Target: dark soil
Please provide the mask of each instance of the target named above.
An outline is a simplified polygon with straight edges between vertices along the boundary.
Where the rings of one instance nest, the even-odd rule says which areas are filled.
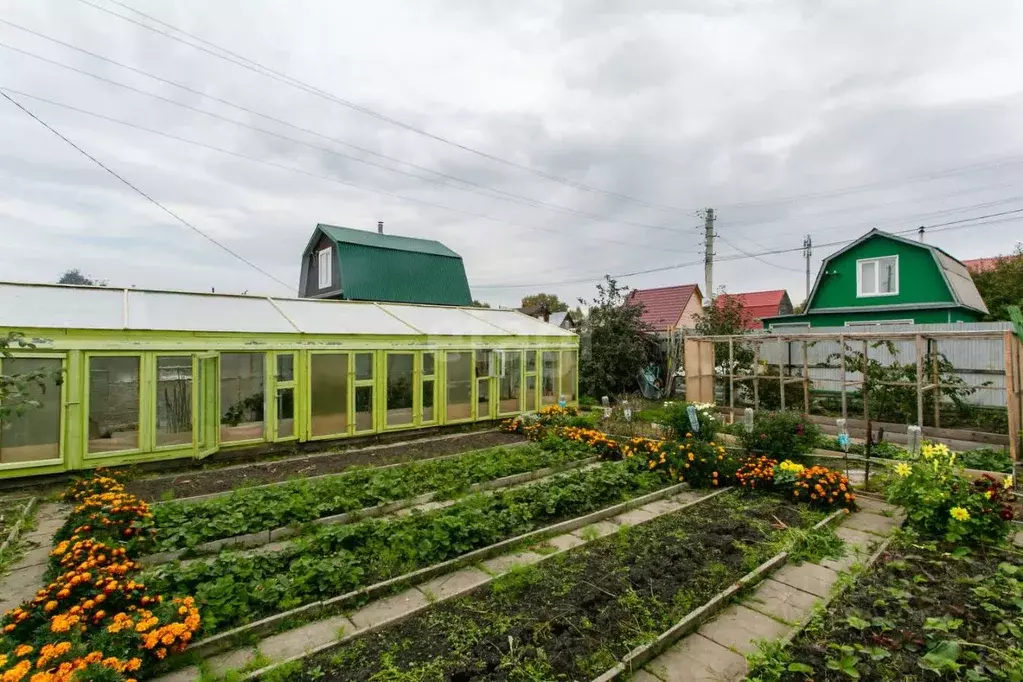
[[[634,647],[649,641],[776,552],[786,533],[775,524],[776,517],[803,526],[820,517],[800,513],[776,499],[725,495],[702,504],[602,539],[534,566],[515,571],[467,596],[441,604],[394,627],[356,639],[353,643],[312,658],[290,680],[322,680],[413,679],[425,682],[464,682],[488,680],[590,680],[609,668]]]
[[[776,680],[826,682],[852,679],[851,670],[864,680],[886,681],[953,679],[1023,679],[1023,567],[1023,553],[979,549],[959,558],[935,545],[905,543],[881,557],[873,572],[863,577],[797,638],[781,658],[754,671],[765,682]],[[812,667],[812,672],[789,672],[785,669],[792,663]],[[772,663],[776,674],[766,674]]]
[[[300,456],[272,461],[223,468],[191,471],[172,476],[134,480],[127,484],[128,491],[146,500],[160,500],[170,493],[176,499],[212,493],[223,492],[249,486],[340,472],[355,466],[378,466],[436,457],[520,442],[524,439],[518,434],[489,431],[480,433],[471,433],[439,440],[413,440],[367,450],[357,448],[344,451]]]

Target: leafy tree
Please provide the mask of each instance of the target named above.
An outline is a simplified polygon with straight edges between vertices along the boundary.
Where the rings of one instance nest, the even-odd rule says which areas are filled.
[[[491,307],[489,303],[484,302],[477,300],[473,300],[472,305],[472,307],[485,308],[489,308]]]
[[[549,313],[562,312],[570,310],[568,304],[563,301],[555,294],[541,293],[527,295],[521,299],[521,308],[526,309],[535,309]]]
[[[30,409],[40,407],[41,403],[37,399],[32,397],[32,389],[37,388],[44,393],[50,383],[60,385],[62,378],[61,373],[41,369],[14,374],[0,374],[0,423],[13,416],[21,415]],[[11,348],[30,349],[36,348],[34,344],[26,340],[21,332],[10,332],[4,337],[0,337],[0,358],[7,359],[12,358]]]
[[[605,282],[597,285],[597,296],[589,306],[589,315],[583,327],[584,346],[580,369],[581,392],[594,396],[625,394],[636,386],[638,373],[649,361],[652,344],[649,334],[654,330],[641,319],[642,306],[626,303],[627,287],[621,287],[610,275],[605,275]],[[580,299],[580,304],[587,305],[585,300]]]
[[[804,313],[806,309],[807,301],[805,300],[793,308],[793,314],[795,315]]]
[[[972,278],[989,310],[988,320],[1009,320],[1008,307],[1012,305],[1023,306],[1023,243],[1018,243],[1012,255],[999,260],[994,269],[973,274]]]
[[[81,270],[76,268],[65,271],[58,280],[58,284],[82,285],[101,286],[107,286],[106,280],[96,280],[84,274]]]

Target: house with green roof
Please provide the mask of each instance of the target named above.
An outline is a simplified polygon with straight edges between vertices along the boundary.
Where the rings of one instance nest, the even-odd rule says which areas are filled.
[[[763,323],[768,329],[789,329],[811,327],[864,326],[891,324],[925,324],[981,321],[987,313],[987,308],[966,266],[960,261],[938,247],[875,229],[824,259],[802,313],[764,318]]]
[[[303,254],[299,290],[300,297],[440,305],[469,306],[472,300],[462,258],[455,252],[437,241],[383,234],[383,224],[379,223],[377,232],[320,224],[316,226]]]

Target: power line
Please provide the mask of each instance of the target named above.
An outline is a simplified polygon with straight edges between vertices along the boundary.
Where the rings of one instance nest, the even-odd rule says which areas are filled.
[[[730,240],[725,237],[718,235],[721,240],[741,253],[769,266],[779,269],[795,272],[802,272],[802,270],[776,264],[766,260],[758,255],[745,250]]]
[[[294,288],[201,230],[158,201],[103,163],[44,121],[5,92],[0,89],[0,95],[20,110],[109,174],[138,194],[187,227],[229,254],[292,292]]]
[[[478,194],[491,199],[497,199],[589,218],[598,221],[621,224],[676,233],[675,229],[664,226],[612,218],[506,191],[387,155],[293,123],[214,95],[201,91],[85,49],[7,20],[0,17],[0,23],[61,46],[200,97],[214,101],[246,113],[375,157],[380,158],[469,186],[452,185],[314,145],[210,112],[133,87],[76,67],[3,43],[0,46],[46,63],[177,106],[185,108],[230,123],[355,161],[424,181]],[[493,196],[485,192],[490,192],[501,196]],[[474,191],[472,187],[484,191]]]
[[[333,177],[310,172],[302,169],[254,157],[206,143],[182,137],[136,124],[88,110],[27,93],[0,85],[0,90],[124,126],[176,141],[218,152],[248,161],[284,170],[401,200],[485,220],[507,224],[525,229],[562,235],[565,231],[552,228],[545,228],[464,210],[363,185]],[[586,239],[624,246],[679,253],[693,253],[661,246],[607,239],[599,237],[590,236]]]
[[[565,178],[466,145],[394,118],[365,106],[337,96],[218,45],[145,13],[117,0],[109,0],[115,4],[133,13],[222,52],[222,54],[188,41],[176,35],[166,32],[87,0],[78,0],[86,5],[193,48],[261,75],[313,94],[389,124],[454,147],[482,158],[524,171],[544,179],[580,190],[603,195],[660,210],[673,212],[686,211],[687,209],[652,202],[609,190],[603,189]]]

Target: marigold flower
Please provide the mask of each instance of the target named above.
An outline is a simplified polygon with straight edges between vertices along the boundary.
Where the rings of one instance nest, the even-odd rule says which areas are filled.
[[[958,521],[966,521],[970,519],[970,515],[968,510],[962,507],[954,507],[950,509],[950,516],[954,519]]]

